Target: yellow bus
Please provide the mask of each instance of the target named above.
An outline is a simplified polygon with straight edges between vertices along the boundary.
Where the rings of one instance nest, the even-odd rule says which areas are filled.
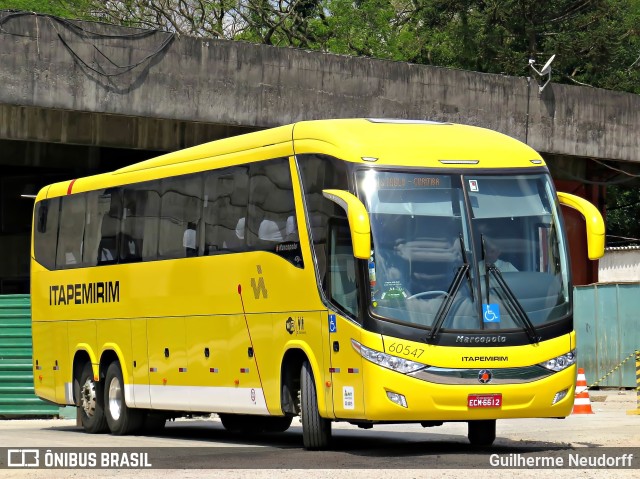
[[[604,224],[595,206],[573,195],[556,192],[543,158],[525,144],[488,129],[447,123],[375,119],[307,121],[204,144],[102,174],[45,186],[35,200],[31,275],[34,383],[37,396],[57,404],[76,405],[85,431],[124,434],[162,428],[167,418],[216,412],[227,430],[246,432],[284,431],[300,415],[304,448],[321,450],[330,444],[332,422],[343,421],[366,428],[385,423],[418,423],[427,428],[449,421],[468,421],[468,439],[474,446],[494,443],[497,418],[566,417],[573,407],[576,372],[576,352],[569,259],[559,204],[572,206],[584,215],[590,259],[603,255]]]

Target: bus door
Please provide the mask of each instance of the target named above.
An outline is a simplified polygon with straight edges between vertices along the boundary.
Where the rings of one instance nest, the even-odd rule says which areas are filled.
[[[339,307],[335,312],[329,311],[327,322],[331,363],[330,367],[333,397],[334,412],[337,418],[350,418],[361,417],[364,413],[364,395],[362,358],[351,345],[351,338],[360,341],[361,327],[358,323],[359,311],[358,291],[356,279],[356,260],[353,253],[349,226],[345,218],[329,221],[329,257],[328,292],[332,303]]]

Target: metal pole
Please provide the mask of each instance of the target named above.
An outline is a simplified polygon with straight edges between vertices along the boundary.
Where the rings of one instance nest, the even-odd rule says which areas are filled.
[[[628,410],[627,413],[629,415],[640,415],[640,350],[635,350],[636,372],[636,392],[637,406],[635,410]]]

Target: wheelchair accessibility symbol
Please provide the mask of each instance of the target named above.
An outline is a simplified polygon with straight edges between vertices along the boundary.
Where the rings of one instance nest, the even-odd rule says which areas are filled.
[[[500,312],[498,304],[483,304],[483,323],[500,323]]]
[[[336,333],[337,331],[336,317],[334,314],[330,314],[328,320],[329,318],[329,332],[332,333]]]

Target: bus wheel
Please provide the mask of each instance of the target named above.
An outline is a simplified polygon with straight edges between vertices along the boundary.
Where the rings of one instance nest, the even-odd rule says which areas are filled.
[[[108,428],[104,412],[104,407],[102,389],[100,382],[95,382],[91,363],[87,362],[83,368],[79,378],[75,381],[74,387],[76,394],[75,400],[77,405],[81,423],[85,431],[89,433],[99,433],[106,432]]]
[[[144,419],[141,411],[134,409],[128,407],[125,402],[124,391],[124,386],[121,368],[118,362],[114,361],[109,366],[107,370],[104,395],[105,413],[107,423],[112,434],[117,435],[125,435],[140,428]]]
[[[483,447],[487,447],[492,445],[496,437],[496,420],[477,420],[468,422],[468,438],[472,446]]]
[[[284,432],[288,430],[292,422],[293,417],[289,416],[280,417],[276,416],[274,417],[262,417],[263,427],[265,432],[274,433],[279,433]]]
[[[320,416],[318,408],[317,395],[313,373],[309,362],[305,361],[302,366],[300,384],[300,410],[303,433],[303,444],[306,449],[313,450],[324,449],[328,447],[331,437],[331,421]]]

